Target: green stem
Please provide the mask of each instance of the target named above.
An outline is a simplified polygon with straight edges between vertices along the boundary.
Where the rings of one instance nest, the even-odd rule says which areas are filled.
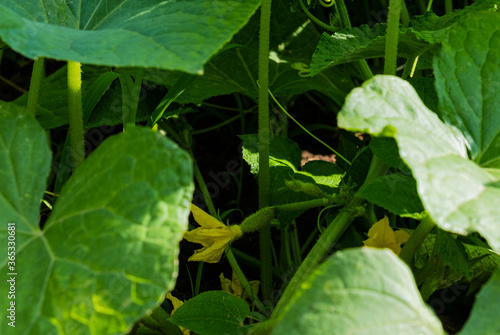
[[[343,29],[350,29],[351,25],[346,6],[345,5],[344,0],[335,0],[340,18],[341,24]],[[373,75],[373,74],[366,61],[366,60],[362,59],[356,61],[356,65],[363,81],[370,79]]]
[[[348,211],[342,211],[330,224],[301,264],[299,268],[286,288],[282,296],[278,302],[272,314],[271,318],[279,318],[282,312],[282,309],[289,301],[291,297],[301,284],[328,254],[332,247],[342,235],[354,218],[352,214]],[[365,201],[360,198],[354,198],[349,205],[354,207],[359,206]]]
[[[426,10],[426,8],[425,1],[423,0],[417,0],[417,4],[420,12],[420,14],[424,14]]]
[[[289,225],[287,224],[281,224],[280,235],[281,246],[281,250],[280,254],[282,262],[280,264],[280,269],[282,269],[282,271],[291,267],[293,263],[292,258],[290,242],[290,234]]]
[[[297,228],[294,220],[290,224],[291,229],[290,230],[290,237],[292,249],[292,255],[295,266],[296,265],[300,264],[302,261],[300,246]]]
[[[408,27],[410,22],[410,15],[406,5],[405,0],[401,0],[401,20],[402,24],[406,27]]]
[[[397,55],[398,44],[399,30],[399,24],[401,8],[401,0],[390,0],[389,5],[387,32],[385,51],[385,55],[384,74],[389,75],[396,75]]]
[[[81,63],[72,61],[68,61],[67,67],[68,85],[68,100],[69,122],[71,157],[72,167],[75,168],[81,164],[85,158],[84,145],[84,136],[83,121],[82,102],[81,79]]]
[[[327,206],[332,203],[327,199],[322,198],[320,199],[316,199],[305,201],[286,204],[282,205],[278,205],[274,206],[275,210],[279,213],[282,212],[300,210],[306,210],[312,208],[323,206]]]
[[[194,289],[193,296],[197,296],[199,294],[201,285],[203,269],[205,263],[203,262],[199,262],[197,272],[195,285]]]
[[[429,1],[426,11],[432,11],[433,0],[429,0]]]
[[[269,50],[270,32],[271,0],[263,0],[261,5],[260,22],[259,47],[258,72],[259,87],[258,96],[258,108],[259,114],[258,121],[259,129],[258,133],[259,137],[259,172],[258,176],[259,186],[259,208],[263,208],[269,205],[270,182],[269,167],[269,147],[270,143],[269,108],[269,98],[268,94],[269,76]],[[270,226],[268,225],[260,229],[260,242],[261,270],[261,286],[263,298],[269,300],[272,289],[272,255]]]
[[[36,116],[36,111],[38,98],[42,80],[44,75],[44,57],[40,57],[34,60],[29,92],[28,94],[27,112],[34,117]]]
[[[237,258],[246,265],[255,269],[260,269],[261,264],[260,260],[249,255],[235,248],[232,248],[232,251],[236,257]],[[278,279],[279,279],[283,276],[281,274],[277,269],[273,269],[273,276]]]
[[[453,1],[451,0],[445,0],[445,13],[447,14],[452,12],[453,10]]]
[[[409,265],[411,266],[413,262],[414,256],[417,251],[418,250],[428,234],[431,232],[436,225],[429,215],[419,223],[410,238],[406,243],[402,249],[399,257]]]
[[[194,172],[195,178],[202,193],[205,202],[208,208],[209,214],[216,217],[217,213],[213,204],[210,194],[202,176],[201,172],[196,161],[195,162],[193,157],[194,164],[193,162],[194,170]]]
[[[136,122],[136,117],[140,96],[143,78],[143,69],[138,67],[135,77],[135,81],[133,81],[131,77],[127,75],[120,76],[120,81],[122,89],[122,106],[123,120],[124,132],[131,127],[134,127]]]
[[[343,0],[336,0],[336,4],[338,9],[338,11],[340,18],[341,24],[343,29],[351,28],[351,25],[347,9]]]
[[[313,15],[307,8],[304,4],[303,1],[304,0],[299,0],[300,5],[305,14],[308,16],[311,21],[325,29],[332,32],[336,32],[338,30],[331,26],[324,23]]]
[[[239,266],[232,251],[231,247],[228,246],[226,249],[226,256],[233,270],[239,279],[243,287],[247,292],[252,299],[252,301],[260,310],[265,311],[265,308],[258,298],[254,294],[250,284],[246,277]],[[194,162],[194,171],[195,177],[200,188],[205,198],[205,201],[209,210],[209,212],[212,216],[216,216],[216,212],[211,198],[209,194],[204,180],[199,169],[198,165]]]
[[[413,56],[408,58],[403,72],[402,79],[407,79],[409,75],[409,77],[413,77],[413,76],[419,56]]]
[[[342,210],[329,225],[302,263],[286,288],[281,298],[277,304],[272,314],[271,318],[281,318],[282,312],[282,308],[288,304],[291,298],[294,293],[302,283],[328,254],[334,245],[349,226],[355,216],[357,211],[355,209],[362,205],[366,201],[355,196],[345,207],[352,210]],[[374,156],[366,179],[360,190],[370,183],[376,178],[385,174],[388,168],[384,163]]]
[[[270,319],[263,322],[256,324],[251,328],[247,334],[250,335],[269,335],[276,326],[278,322],[278,320],[277,320]]]
[[[241,269],[234,255],[231,246],[226,249],[226,256],[232,269],[240,281],[243,287],[248,294],[251,298],[253,303],[257,308],[263,312],[265,312],[265,307],[254,293],[248,280]]]

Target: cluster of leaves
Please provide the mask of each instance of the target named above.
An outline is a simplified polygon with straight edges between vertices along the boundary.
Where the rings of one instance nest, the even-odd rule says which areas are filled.
[[[45,131],[68,125],[66,66],[42,81],[35,118],[27,114],[28,94],[10,103],[0,101],[0,247],[6,251],[10,233],[7,223],[15,223],[15,262],[2,253],[0,278],[4,283],[17,271],[15,300],[2,293],[0,306],[15,303],[18,320],[16,331],[22,334],[100,334],[133,333],[176,334],[192,331],[202,335],[248,333],[297,334],[360,333],[444,334],[441,323],[425,302],[435,291],[457,283],[468,283],[470,295],[478,292],[472,314],[460,334],[499,333],[500,323],[495,314],[500,300],[500,208],[500,121],[499,117],[500,38],[498,0],[478,0],[472,5],[440,17],[430,12],[412,19],[409,25],[399,29],[398,56],[431,75],[412,78],[378,75],[361,83],[355,62],[384,56],[388,33],[386,24],[367,25],[321,34],[293,0],[291,13],[288,1],[275,0],[271,22],[269,86],[274,95],[284,99],[314,90],[338,109],[337,124],[343,129],[373,136],[368,147],[358,148],[343,137],[338,150],[349,162],[312,161],[300,167],[301,151],[293,140],[275,136],[270,144],[270,212],[248,218],[268,224],[271,216],[279,220],[281,229],[301,215],[311,203],[333,205],[326,217],[362,216],[372,230],[345,232],[373,247],[390,247],[394,251],[357,248],[336,252],[298,281],[300,285],[276,314],[266,314],[253,290],[246,294],[260,313],[251,312],[247,301],[225,292],[205,292],[182,304],[173,298],[175,315],[157,306],[174,287],[178,269],[179,242],[186,231],[194,186],[192,153],[186,141],[174,141],[150,129],[135,126],[105,140],[72,174],[59,171],[60,193],[48,221],[39,227],[40,200],[45,195],[52,155]],[[152,91],[138,106],[137,122],[186,113],[182,105],[200,103],[212,97],[237,93],[256,100],[258,93],[259,16],[257,0],[102,1],[92,4],[77,0],[35,4],[29,1],[0,2],[0,37],[7,46],[29,58],[43,57],[83,62],[83,123],[86,129],[123,123],[127,100],[118,79],[137,77],[137,69],[142,68],[145,80],[169,89],[162,101],[162,90]],[[438,226],[419,240],[419,229],[391,230],[385,221],[377,223],[375,207],[388,216],[421,220]],[[260,173],[258,135],[243,134],[243,157],[256,177]],[[235,232],[211,217],[209,224],[226,233],[213,261],[217,261]],[[396,256],[407,239],[407,245],[418,243],[406,264]],[[210,253],[212,244],[193,232],[187,235],[203,245],[202,253]],[[0,332],[9,334],[14,319],[0,318]],[[380,160],[387,169],[372,179],[374,162]],[[262,317],[268,321],[249,325],[249,319]],[[238,237],[246,232],[245,221],[238,230]],[[163,113],[173,99],[177,105]],[[333,222],[322,235],[329,235]]]

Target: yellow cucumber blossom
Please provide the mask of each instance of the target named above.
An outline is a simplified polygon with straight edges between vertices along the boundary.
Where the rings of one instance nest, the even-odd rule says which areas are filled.
[[[227,226],[195,205],[191,204],[191,211],[193,214],[195,221],[201,226],[198,228],[184,233],[184,238],[190,242],[202,244],[203,248],[196,250],[192,256],[187,261],[203,261],[211,263],[218,263],[227,245],[234,239],[241,237],[243,233],[239,225]]]
[[[171,316],[173,316],[173,315],[178,308],[184,304],[184,302],[175,297],[170,293],[169,292],[166,296],[166,298],[172,302],[173,308],[172,313],[171,311]],[[179,326],[179,327],[184,335],[190,335],[190,330],[187,329]]]
[[[370,229],[368,233],[368,239],[363,242],[365,246],[369,247],[382,248],[386,248],[390,249],[397,255],[399,255],[401,251],[401,245],[407,242],[410,236],[407,232],[401,230],[395,231],[390,227],[388,218],[385,215],[384,218],[374,224]]]

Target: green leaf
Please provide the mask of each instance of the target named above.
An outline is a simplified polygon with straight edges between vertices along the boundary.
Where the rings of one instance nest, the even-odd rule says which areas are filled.
[[[357,191],[361,186],[364,182],[367,176],[370,166],[373,155],[372,151],[365,147],[365,148],[359,150],[356,156],[352,162],[352,164],[347,172],[341,182],[342,185],[346,185],[349,190],[353,191]]]
[[[424,77],[416,77],[414,78],[408,78],[408,80],[412,85],[418,94],[420,98],[424,103],[429,110],[433,111],[437,111],[439,102],[435,86],[435,82],[434,78]]]
[[[293,192],[286,186],[285,181],[297,180],[316,185],[324,192],[330,194],[336,193],[336,189],[344,172],[335,165],[329,162],[308,164],[304,165],[303,171],[298,171],[301,161],[301,151],[295,142],[286,138],[279,137],[275,137],[271,140],[270,147],[270,157],[269,161],[271,185],[270,186],[270,205],[279,205],[302,201],[310,200],[316,198],[303,193]],[[252,174],[257,176],[259,159],[258,148],[258,134],[240,135],[244,143],[243,150],[243,157],[250,166]],[[288,222],[294,219],[304,212],[304,210],[283,212],[277,215],[278,219],[283,222]]]
[[[500,13],[481,13],[467,16],[456,28],[449,32],[444,40],[440,51],[435,58],[434,65],[436,80],[436,86],[439,98],[440,116],[449,123],[460,129],[466,137],[471,147],[472,158],[480,165],[486,167],[500,168],[500,120],[498,116],[498,107],[500,103],[498,80],[500,73],[500,28],[498,24],[500,20]]]
[[[245,24],[261,3],[257,0],[200,0],[195,2],[187,0],[169,1],[145,0],[140,2],[118,0],[90,1],[76,0],[69,2],[60,0],[49,2],[35,3],[28,0],[13,2],[5,2],[0,5],[0,37],[13,49],[29,58],[44,57],[100,65],[154,67],[202,74],[203,64]]]
[[[361,59],[383,57],[385,53],[386,35],[387,24],[376,24],[372,27],[365,25],[339,31],[332,35],[324,33],[312,58],[311,65],[311,74],[315,75],[332,66]],[[398,42],[398,57],[408,58],[426,53],[433,44],[440,43],[449,30],[462,19],[468,20],[469,13],[497,11],[500,0],[478,0],[474,4],[463,9],[451,12],[441,17],[429,12],[412,20],[410,28],[400,27]]]
[[[469,15],[481,12],[496,12],[500,4],[500,0],[477,0],[474,3],[459,10],[455,10],[442,16],[439,16],[429,11],[423,15],[415,17],[411,22],[411,25],[414,30],[417,37],[426,41],[432,44],[441,42],[448,31],[454,29],[454,25],[458,23],[465,22],[469,19]]]
[[[27,115],[25,109],[12,104],[0,101],[0,217],[3,221],[0,225],[0,231],[5,232],[7,223],[11,222],[16,224],[19,241],[24,239],[23,235],[36,229],[40,204],[46,184],[45,179],[50,169],[50,153],[47,139],[44,132],[38,123],[31,117]],[[0,243],[6,244],[6,237]]]
[[[314,160],[308,162],[302,167],[300,172],[313,178],[317,185],[326,193],[330,193],[340,184],[342,177],[344,173],[337,165],[330,162],[319,160]]]
[[[239,334],[244,326],[243,322],[250,312],[248,305],[244,300],[222,291],[209,291],[200,294],[186,302],[176,310],[173,316],[170,320],[173,323],[188,329],[201,335]]]
[[[438,230],[437,237],[439,244],[439,254],[442,258],[446,266],[447,265],[455,271],[463,275],[469,280],[472,275],[469,263],[468,255],[465,248],[462,243],[458,241],[450,234],[442,230]]]
[[[356,334],[385,335],[390,333],[405,334],[444,334],[440,322],[422,300],[411,273],[407,267],[392,251],[367,248],[357,248],[338,252],[331,256],[317,269],[309,277],[296,292],[289,305],[285,307],[286,312],[271,335],[290,335]]]
[[[386,35],[387,24],[377,24],[372,27],[366,25],[342,30],[331,35],[324,32],[313,56],[311,62],[311,73],[313,76],[330,67],[344,63],[367,58],[383,57],[385,53]],[[414,35],[411,28],[400,28],[398,43],[398,56],[406,58],[417,55],[421,52],[428,46],[427,42],[418,40]]]
[[[347,70],[343,68],[334,68],[315,78],[299,76],[299,71],[293,68],[293,64],[299,62],[308,64],[319,39],[320,35],[302,12],[290,13],[286,1],[274,1],[272,10],[270,47],[271,53],[269,79],[270,88],[274,95],[280,97],[286,97],[314,90],[318,91],[330,97],[340,106],[345,96],[354,86],[351,78]],[[258,95],[258,57],[259,15],[255,14],[249,22],[232,40],[233,47],[224,49],[204,65],[204,76],[197,77],[194,81],[176,101],[180,103],[199,103],[211,97],[235,93],[241,93],[256,99]],[[144,78],[171,88],[182,74],[178,72],[164,71],[157,69],[146,69]],[[134,73],[129,69],[121,69],[128,73]]]
[[[389,166],[400,170],[407,175],[411,174],[411,172],[401,158],[399,154],[399,149],[396,142],[393,138],[385,137],[372,137],[369,146],[373,153],[380,158],[383,162]]]
[[[408,216],[412,217],[419,214],[424,211],[422,204],[418,195],[415,178],[398,173],[380,177],[376,179],[357,193],[357,196],[361,197],[377,205],[386,209],[395,214],[403,216]]]
[[[437,289],[445,288],[457,283],[467,283],[477,281],[481,282],[481,278],[487,278],[500,267],[500,256],[493,251],[488,247],[483,247],[463,242],[457,238],[455,242],[460,245],[458,248],[464,248],[466,253],[466,258],[468,262],[468,267],[470,271],[470,277],[466,278],[465,273],[468,270],[460,271],[452,267],[451,263],[451,259],[446,260],[449,265],[442,281],[438,283]],[[415,259],[415,264],[417,268],[421,268],[428,262],[434,260],[433,251],[436,238],[436,234],[429,234],[426,238],[417,252]],[[449,255],[443,255],[443,257],[452,257],[452,253],[450,250]],[[440,244],[438,251],[445,251]],[[407,232],[412,232],[407,230]]]
[[[438,117],[426,108],[408,83],[398,78],[389,76],[377,76],[364,83],[362,87],[352,91],[338,117],[339,126],[351,130],[367,132],[377,136],[394,137],[397,141],[401,157],[411,169],[417,182],[419,196],[425,208],[434,220],[442,229],[462,235],[475,231],[480,232],[495,250],[500,250],[500,231],[496,228],[500,218],[500,209],[497,204],[497,200],[500,195],[500,183],[489,173],[468,159],[463,138],[457,131],[441,122]]]
[[[461,332],[457,333],[460,335],[473,335],[478,333],[478,329],[483,334],[500,334],[500,320],[498,317],[498,311],[500,307],[500,270],[497,270],[487,283],[482,289],[477,296],[470,317]]]
[[[21,319],[16,324],[16,330],[22,334],[113,334],[126,332],[134,322],[154,307],[174,285],[177,271],[178,244],[187,225],[191,197],[193,189],[191,159],[172,142],[158,133],[137,127],[109,138],[90,155],[75,171],[65,186],[43,231],[38,230],[36,219],[23,229],[20,221],[16,244],[16,286],[23,289],[16,292],[16,312]],[[5,282],[7,272],[6,253],[0,261],[1,280]],[[0,239],[4,249],[7,238],[5,226],[1,226]],[[0,320],[0,332],[8,332],[7,318]],[[31,166],[24,171],[44,180]],[[1,295],[0,304],[8,306],[7,295]],[[34,212],[39,208],[38,201],[30,210]],[[23,145],[28,149],[31,144],[27,140]],[[3,199],[0,208],[4,208],[7,204]],[[40,128],[37,133],[44,134]]]

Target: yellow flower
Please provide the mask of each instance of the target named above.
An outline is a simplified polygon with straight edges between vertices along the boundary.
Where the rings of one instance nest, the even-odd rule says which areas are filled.
[[[192,256],[187,260],[191,261],[203,261],[211,263],[217,263],[220,259],[227,245],[233,240],[242,236],[241,228],[237,225],[227,226],[218,220],[191,203],[191,211],[193,214],[195,220],[201,227],[195,229],[184,233],[184,238],[190,242],[202,244],[203,248],[196,250]]]
[[[370,229],[368,233],[368,239],[363,242],[365,246],[369,247],[382,248],[390,248],[397,256],[401,251],[401,245],[407,242],[410,236],[407,232],[399,230],[400,231],[395,231],[390,227],[388,219],[386,215],[384,218],[374,224]]]
[[[225,278],[223,273],[220,274],[220,279],[222,290],[228,293],[236,296],[245,300],[250,300],[251,298],[246,290],[245,291],[239,279],[233,270],[232,276],[232,280]],[[254,294],[257,295],[259,291],[260,281],[256,280],[248,282],[249,283]]]
[[[166,298],[170,300],[172,302],[173,308],[172,313],[171,311],[171,316],[173,316],[173,315],[178,308],[184,304],[184,302],[175,297],[170,293],[169,292],[166,296]],[[190,335],[190,330],[187,329],[179,326],[180,329],[184,335]]]

